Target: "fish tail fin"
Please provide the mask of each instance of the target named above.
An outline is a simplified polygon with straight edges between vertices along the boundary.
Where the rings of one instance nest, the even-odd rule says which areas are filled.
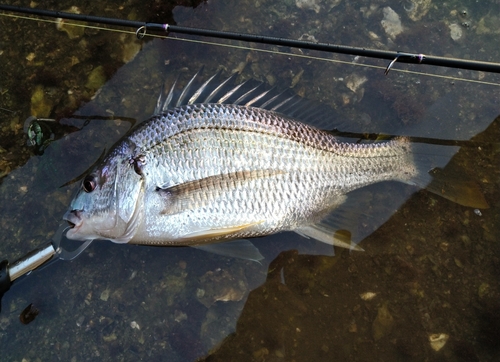
[[[483,209],[488,208],[489,206],[478,183],[471,178],[456,162],[449,162],[458,151],[460,147],[454,144],[443,144],[419,142],[412,142],[412,151],[414,158],[414,162],[417,169],[417,175],[412,181],[417,185],[437,195],[464,206]]]

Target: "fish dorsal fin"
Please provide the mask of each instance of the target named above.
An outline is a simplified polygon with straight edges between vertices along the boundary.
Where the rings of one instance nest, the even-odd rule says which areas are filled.
[[[164,97],[165,87],[165,85],[163,84],[158,98],[156,104],[155,111],[154,109],[153,115],[158,115],[166,111],[167,109],[172,108],[172,104],[171,104],[173,97],[174,91],[176,87],[178,80],[178,76],[169,89],[169,90],[168,94]]]
[[[254,95],[261,95],[266,93],[264,91],[264,93],[259,89],[262,89],[264,85],[263,83],[260,83],[244,94],[239,97],[238,99],[233,102],[233,104],[243,104],[249,100],[250,100],[254,99]]]
[[[162,114],[168,109],[186,105],[215,103],[219,104],[236,105],[259,108],[272,111],[297,120],[317,128],[331,130],[341,128],[343,123],[333,108],[315,102],[309,101],[297,95],[290,88],[282,91],[275,87],[270,88],[266,83],[251,79],[239,83],[235,81],[239,73],[234,73],[223,81],[219,80],[221,71],[217,72],[202,83],[201,68],[188,82],[182,89],[176,91],[177,81],[169,88],[168,94],[164,100],[163,91],[158,99],[155,114]]]
[[[207,88],[212,81],[220,75],[220,71],[216,73],[211,77],[199,88],[196,91],[193,95],[189,100],[188,104],[193,104],[198,103],[202,100],[199,99],[202,94]]]
[[[199,77],[203,70],[203,66],[191,79],[182,91],[175,105],[177,107],[182,106],[180,105],[188,104],[188,102],[185,102],[185,99],[188,99],[188,95],[189,93],[192,89],[193,84],[194,84],[196,79]],[[196,94],[196,89],[195,92]]]
[[[238,73],[234,73],[234,74],[216,86],[210,93],[207,97],[203,102],[204,103],[216,103],[218,98],[218,93],[223,93],[223,89],[229,85],[236,79]]]

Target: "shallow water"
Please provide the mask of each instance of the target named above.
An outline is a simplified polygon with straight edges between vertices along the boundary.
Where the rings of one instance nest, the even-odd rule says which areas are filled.
[[[293,84],[293,90],[305,97],[331,106],[342,120],[343,131],[393,133],[453,140],[475,140],[455,156],[446,169],[465,174],[479,184],[491,208],[483,210],[463,207],[431,193],[395,183],[386,183],[358,190],[354,210],[364,210],[358,224],[367,237],[360,243],[366,252],[334,251],[290,232],[254,241],[266,258],[262,264],[222,257],[187,248],[153,248],[95,242],[75,261],[57,263],[19,282],[3,297],[0,318],[0,353],[2,361],[91,360],[150,360],[193,361],[199,358],[211,361],[248,360],[262,361],[359,360],[469,361],[498,360],[500,335],[499,240],[499,136],[500,93],[498,86],[460,81],[451,77],[500,83],[498,75],[451,69],[396,64],[395,68],[439,74],[447,79],[392,71],[385,77],[382,70],[354,65],[371,64],[385,68],[388,62],[262,46],[258,49],[286,51],[284,55],[168,39],[136,42],[133,36],[88,29],[82,35],[71,40],[66,33],[57,31],[54,24],[0,17],[1,28],[11,30],[0,35],[0,108],[1,241],[0,256],[13,261],[52,237],[78,184],[60,187],[84,171],[131,126],[129,119],[144,120],[151,114],[164,78],[169,85],[180,73],[183,83],[203,65],[208,76],[221,67],[228,73],[245,65],[242,75],[287,87]],[[169,16],[170,5],[117,4],[102,1],[97,8],[80,8],[81,13],[158,21],[157,13],[182,25],[272,35],[297,39],[305,34],[323,42],[492,61],[500,59],[495,32],[500,30],[491,15],[499,4],[490,2],[457,1],[436,4],[418,21],[411,20],[405,8],[424,11],[410,1],[339,2],[311,1],[313,9],[300,9],[294,1],[208,1],[195,8],[177,6]],[[24,145],[23,121],[36,111],[39,116],[59,119],[55,141],[40,156]],[[401,16],[404,31],[391,41],[380,23],[387,5]],[[19,313],[32,302],[41,312],[29,326],[19,323]],[[438,352],[430,348],[429,335],[442,333],[450,338]],[[107,81],[103,87],[96,87],[87,81],[93,72]],[[462,38],[456,41],[451,38],[451,23],[462,29]],[[47,8],[66,10],[73,4],[48,3]],[[31,96],[41,89],[44,97],[37,108]],[[346,63],[296,57],[292,55],[320,56]],[[366,81],[353,91],[351,84],[365,76]],[[73,116],[100,118],[89,122]],[[122,65],[140,47],[135,59]],[[258,46],[225,42],[233,45]]]

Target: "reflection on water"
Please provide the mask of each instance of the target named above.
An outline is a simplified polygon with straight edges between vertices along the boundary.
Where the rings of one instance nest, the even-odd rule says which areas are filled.
[[[361,244],[366,252],[354,253],[330,249],[289,232],[254,241],[266,258],[264,265],[209,254],[187,248],[151,248],[96,242],[74,262],[60,262],[25,279],[4,297],[0,317],[0,352],[4,360],[103,360],[107,359],[188,361],[201,357],[210,360],[471,360],[493,360],[498,356],[499,310],[499,149],[499,90],[495,87],[393,72],[384,78],[383,71],[297,58],[160,39],[145,44],[135,59],[115,72],[120,47],[132,40],[122,37],[111,47],[104,39],[114,37],[96,29],[73,41],[43,23],[35,33],[31,22],[0,19],[19,40],[6,42],[0,56],[12,71],[11,79],[3,68],[0,107],[18,112],[1,118],[0,174],[4,175],[0,188],[1,256],[12,261],[52,237],[77,185],[58,187],[82,173],[131,126],[119,117],[144,120],[152,113],[163,78],[171,83],[179,73],[183,82],[204,64],[209,75],[221,66],[229,72],[245,67],[242,77],[252,77],[285,87],[293,84],[296,93],[326,103],[347,119],[343,132],[400,134],[443,139],[474,140],[473,147],[463,147],[448,167],[457,168],[479,184],[491,208],[482,211],[460,206],[426,191],[416,192],[411,186],[387,182],[360,190],[356,198],[367,212],[358,220],[367,237]],[[209,2],[195,9],[177,7],[173,13],[178,24],[298,38],[307,33],[320,41],[464,57],[499,60],[489,6],[454,1],[436,9],[415,8],[425,14],[416,22],[407,14],[418,1],[377,3],[311,1],[312,9],[301,9],[292,2],[241,2],[233,3]],[[47,147],[42,156],[31,156],[22,134],[23,122],[31,113],[31,96],[41,85],[53,108],[50,117],[81,131],[67,133]],[[391,40],[380,25],[386,5],[400,15],[405,31]],[[94,92],[84,87],[92,70],[102,65],[107,82],[91,102]],[[450,76],[465,75],[499,83],[494,75],[444,69],[414,68]],[[32,302],[41,313],[28,326],[19,323],[19,313]],[[449,334],[447,345],[436,353],[429,343],[430,334]],[[94,11],[106,16],[122,16],[118,6],[109,2]],[[467,20],[472,27],[462,27],[461,39],[453,40],[449,32]],[[65,69],[60,59],[76,62],[72,55],[80,61]],[[94,49],[101,56],[83,56],[84,50]],[[380,226],[375,217],[384,214],[389,220]],[[45,49],[41,39],[51,44],[53,54]],[[83,127],[88,116],[107,119],[93,120]],[[467,19],[461,20],[461,8],[467,9]],[[60,80],[58,68],[69,72]],[[308,255],[297,254],[290,249],[300,249]],[[351,57],[331,56],[351,62]],[[15,77],[25,80],[16,86]],[[384,67],[388,64],[370,61]]]

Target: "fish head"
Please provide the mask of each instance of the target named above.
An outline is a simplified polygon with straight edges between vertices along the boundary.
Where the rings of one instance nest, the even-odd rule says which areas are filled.
[[[108,239],[115,242],[126,243],[133,237],[142,218],[143,178],[135,172],[128,156],[122,152],[115,151],[110,154],[84,178],[78,191],[63,218],[69,223],[70,227],[66,235],[70,239],[80,240],[99,239]]]

